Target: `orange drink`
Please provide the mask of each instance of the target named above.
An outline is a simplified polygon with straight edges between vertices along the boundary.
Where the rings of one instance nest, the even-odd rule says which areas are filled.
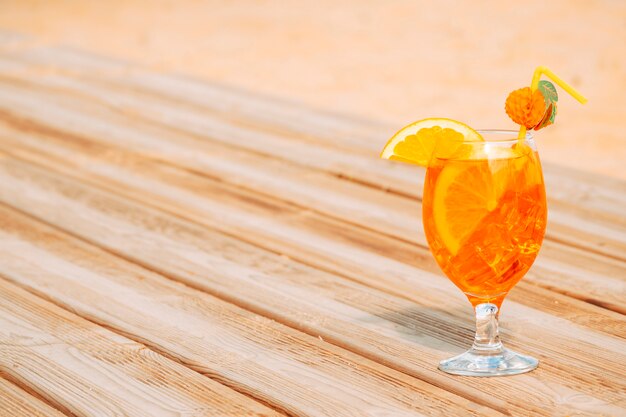
[[[506,140],[498,139],[499,134],[482,131],[485,141],[462,145],[467,148],[456,156],[437,157],[436,151],[427,170],[423,200],[423,225],[432,253],[443,271],[457,287],[461,289],[473,305],[489,302],[499,307],[505,296],[529,269],[538,253],[545,232],[547,212],[545,191],[539,158],[531,138],[523,143],[518,142],[513,131]]]
[[[381,152],[381,158],[419,165],[427,168],[422,203],[424,231],[432,253],[443,272],[465,295],[475,309],[476,329],[473,345],[468,351],[440,362],[439,369],[450,374],[473,376],[489,376],[512,375],[532,371],[540,362],[535,358],[506,349],[499,340],[498,321],[501,304],[508,293],[526,273],[534,262],[543,241],[547,219],[547,204],[541,165],[532,133],[554,123],[557,112],[558,92],[550,81],[540,80],[542,75],[549,77],[583,105],[587,99],[544,66],[540,66],[535,71],[531,85],[511,92],[505,102],[505,111],[520,128],[519,132],[496,130],[475,130],[461,122],[446,118],[428,118],[409,124],[392,136]]]
[[[541,165],[532,135],[528,133],[520,140],[516,131],[476,131],[461,123],[448,119],[425,119],[407,126],[392,137],[381,154],[383,158],[411,162],[427,167],[422,204],[424,229],[431,251],[442,270],[453,283],[462,290],[474,307],[476,318],[476,332],[473,345],[467,352],[440,362],[439,368],[448,373],[472,376],[512,375],[530,371],[537,367],[538,359],[505,349],[498,335],[498,317],[502,302],[508,293],[530,268],[540,249],[546,227],[547,207]]]

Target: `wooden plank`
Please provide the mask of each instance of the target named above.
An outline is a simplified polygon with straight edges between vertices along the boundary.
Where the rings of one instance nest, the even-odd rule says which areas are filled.
[[[38,398],[19,388],[15,385],[4,379],[0,378],[0,417],[65,417],[65,415],[56,409],[50,406]]]
[[[0,370],[21,384],[31,389],[61,410],[77,416],[114,415],[136,416],[180,414],[198,416],[263,416],[278,415],[270,409],[146,348],[142,345],[97,326],[0,279]],[[40,271],[43,276],[48,273],[45,269]],[[109,293],[109,300],[117,295]]]
[[[156,274],[64,236],[48,227],[33,225],[31,221],[2,208],[2,248],[2,275],[94,321],[131,337],[144,341],[188,366],[238,390],[259,398],[291,415],[335,415],[339,416],[372,415],[428,415],[445,413],[476,415],[501,415],[494,411],[329,344],[227,303],[209,295],[168,280]],[[120,348],[103,354],[105,361],[125,363],[120,357]],[[157,386],[170,384],[157,383],[162,374],[146,378]],[[107,396],[98,392],[94,397],[104,402]],[[10,310],[10,320],[20,312]],[[80,340],[93,345],[98,342]],[[188,395],[197,395],[192,389]],[[151,410],[144,408],[144,415]]]
[[[0,118],[11,126],[0,125],[0,144],[26,158],[56,169],[66,170],[70,167],[79,177],[92,179],[103,185],[119,184],[123,187],[130,186],[159,201],[176,202],[182,197],[172,198],[167,186],[183,187],[188,190],[184,211],[194,206],[196,217],[203,218],[210,213],[217,218],[224,217],[220,212],[229,211],[233,193],[240,195],[239,200],[251,200],[263,205],[284,204],[272,198],[263,198],[257,190],[269,189],[279,193],[291,192],[296,196],[286,200],[297,211],[305,210],[321,222],[335,210],[339,219],[365,228],[383,232],[398,239],[409,235],[408,243],[417,243],[421,249],[370,233],[365,238],[362,231],[350,239],[351,244],[378,247],[381,254],[431,270],[438,271],[426,247],[419,217],[420,205],[414,202],[354,184],[341,182],[339,187],[330,181],[318,183],[316,189],[310,185],[316,174],[304,173],[295,176],[293,171],[282,171],[279,165],[271,164],[275,171],[260,172],[253,168],[265,164],[263,160],[243,159],[224,169],[229,156],[223,153],[211,152],[212,164],[205,163],[202,177],[158,163],[144,161],[141,154],[137,155],[122,149],[78,136],[71,136],[50,128],[15,118],[5,112],[0,114]],[[622,302],[626,289],[626,263],[601,256],[547,240],[536,264],[528,275],[527,280],[536,285],[562,293],[615,311],[626,312],[626,308]],[[244,187],[246,180],[241,180],[237,188],[210,185],[216,183],[203,177],[211,167],[217,176],[222,169],[236,176],[243,172],[250,172],[246,177],[250,184]],[[247,222],[260,237],[257,241],[264,245],[276,232],[262,221]],[[226,217],[216,226],[234,233],[246,221],[239,218]],[[298,189],[319,190],[317,201],[314,197],[306,199]],[[345,234],[349,229],[333,221],[335,234]],[[327,201],[331,202],[330,208],[318,210],[308,209],[325,205]],[[246,210],[259,214],[253,204],[246,204]],[[289,188],[283,180],[290,175],[294,183]],[[307,186],[297,186],[297,179],[308,180]],[[139,176],[146,179],[129,184],[130,179]],[[303,240],[293,257],[308,244]],[[218,178],[222,182],[231,182],[225,174]],[[274,216],[272,210],[265,210],[261,215]],[[252,194],[238,188],[256,188]],[[192,193],[195,189],[203,189],[203,193]],[[153,136],[147,135],[145,141],[149,142]],[[266,178],[265,183],[259,183],[259,178]],[[249,236],[253,232],[246,229],[245,234]],[[159,182],[159,186],[153,186],[154,181]],[[220,200],[225,204],[215,206]],[[338,200],[341,207],[333,205]],[[281,247],[274,250],[289,250]],[[208,198],[209,193],[217,196]]]
[[[101,81],[113,81],[115,85],[124,89],[149,94],[153,97],[166,97],[170,102],[177,101],[184,105],[192,104],[222,114],[226,113],[260,129],[270,127],[306,138],[314,136],[334,144],[338,136],[345,140],[352,140],[355,145],[366,135],[371,139],[376,140],[387,133],[388,126],[368,119],[345,115],[338,115],[323,111],[307,108],[300,103],[272,98],[209,82],[196,80],[180,75],[163,74],[145,71],[133,64],[69,47],[49,47],[37,48],[30,46],[15,52],[4,48],[3,52],[12,59],[18,58],[29,64],[31,70],[44,65],[43,72],[63,72],[88,79],[92,76]]]
[[[404,187],[396,192],[421,198],[421,186],[423,171],[414,167],[386,163],[371,157],[378,154],[381,137],[386,137],[392,130],[384,134],[377,133],[375,142],[369,141],[362,136],[371,132],[371,126],[364,123],[352,125],[361,127],[358,132],[331,132],[330,140],[319,144],[318,135],[311,134],[294,136],[293,132],[278,132],[265,122],[262,126],[246,123],[249,119],[237,117],[239,109],[246,106],[241,96],[234,105],[215,115],[189,105],[180,94],[179,89],[176,97],[147,95],[135,88],[130,95],[127,90],[134,86],[126,84],[129,79],[152,79],[148,74],[126,74],[121,78],[115,78],[123,84],[118,86],[113,82],[102,84],[103,76],[88,76],[88,82],[60,77],[56,75],[45,77],[45,87],[56,86],[62,90],[93,98],[128,113],[190,133],[194,133],[212,140],[225,140],[227,145],[235,145],[231,138],[248,137],[235,146],[245,147],[256,152],[282,157],[286,160],[296,160],[300,163],[313,164],[319,159],[322,164],[333,161],[339,168],[347,164],[367,171],[366,176],[374,171],[377,178],[385,178],[386,171],[402,171],[401,178],[394,174],[392,182],[377,184],[384,189],[393,189],[399,179]],[[562,168],[547,169],[549,193],[557,203],[563,201],[567,207],[579,212],[585,206],[587,211],[624,225],[626,221],[621,210],[621,204],[626,203],[626,197],[621,197],[626,191],[626,183],[611,179],[579,173]],[[164,85],[171,84],[164,76],[155,76]],[[282,119],[289,120],[289,112],[285,107]],[[228,102],[225,92],[215,98]],[[333,173],[340,176],[350,176],[341,170]],[[550,187],[550,177],[554,177],[555,187]],[[323,151],[319,158],[311,158],[317,152]],[[376,148],[361,149],[368,143]],[[341,143],[347,139],[353,140],[348,145]],[[245,112],[246,117],[255,118],[250,112]],[[381,165],[382,172],[378,172],[375,165]],[[38,76],[30,81],[37,81],[43,77]],[[361,156],[366,158],[352,159],[352,156]],[[310,129],[312,121],[304,126]],[[328,152],[328,147],[334,148],[334,152]],[[260,108],[257,114],[264,115]],[[252,102],[254,96],[248,95]]]
[[[459,379],[438,373],[433,369],[437,359],[458,351],[469,343],[471,336],[471,313],[466,302],[452,296],[456,291],[440,278],[415,268],[387,269],[386,285],[396,285],[406,298],[393,296],[336,276],[324,273],[219,234],[92,189],[49,173],[21,169],[16,164],[10,169],[4,163],[0,184],[13,183],[16,189],[26,189],[31,196],[24,198],[11,190],[1,192],[0,199],[7,201],[6,195],[14,195],[11,204],[138,263],[250,309],[359,353],[390,366],[478,401],[485,401],[471,392],[472,379]],[[492,379],[481,383],[481,390],[513,408],[527,406],[526,398],[532,397],[538,407],[559,408],[563,399],[578,395],[590,396],[595,399],[580,405],[585,410],[603,410],[612,402],[620,403],[621,367],[615,357],[623,354],[624,340],[597,332],[514,302],[507,302],[503,334],[510,346],[540,356],[543,361],[542,372],[509,379]],[[0,244],[16,239],[10,236],[17,233],[20,241],[25,240],[62,256],[73,252],[58,235],[45,240],[27,236],[23,227],[6,212],[0,218],[7,218]],[[12,260],[20,263],[18,253],[35,253],[33,247],[7,244],[6,257],[0,264],[12,269]],[[624,320],[616,316],[612,323],[605,323],[617,333],[624,334]],[[510,397],[509,392],[513,390],[530,389],[523,395]],[[76,254],[71,259],[90,259],[91,256]],[[500,405],[488,402],[493,408],[501,409]],[[457,380],[469,385],[459,388]],[[7,171],[13,171],[13,177],[4,176]],[[3,273],[14,278],[10,269]],[[89,264],[88,269],[93,271],[97,266]],[[581,314],[583,310],[575,310],[571,313]],[[393,262],[383,262],[389,268]],[[38,252],[38,260],[45,255]]]
[[[249,138],[239,144],[257,152],[268,153],[306,165],[328,170],[339,176],[352,178],[404,195],[420,198],[423,172],[414,167],[367,160],[378,153],[382,141],[396,129],[380,123],[311,111],[301,106],[251,94],[200,81],[130,69],[128,63],[117,62],[84,52],[64,48],[34,49],[10,56],[13,60],[3,66],[8,73],[35,74],[36,79],[45,78],[46,86],[55,85],[78,94],[94,97],[124,111],[207,137],[224,120],[230,123],[231,139],[233,126],[252,127],[246,131]],[[626,182],[548,164],[544,167],[550,200],[559,203],[580,216],[590,215],[626,225],[622,208],[626,201]],[[288,137],[290,144],[257,135],[259,131],[273,133],[277,136]],[[340,151],[313,159],[314,152],[330,147]],[[317,146],[307,152],[301,151],[312,144]],[[352,159],[353,154],[368,157]],[[58,74],[80,79],[68,79]]]
[[[384,204],[384,200],[376,199],[377,204],[372,205],[362,198],[363,193],[343,194],[340,188],[348,188],[352,185],[327,174],[315,174],[306,169],[256,156],[257,163],[248,163],[243,170],[240,162],[256,158],[232,148],[233,142],[244,147],[256,142],[254,151],[281,149],[293,157],[327,161],[331,159],[344,160],[351,159],[350,155],[312,145],[236,127],[229,121],[213,120],[213,128],[202,125],[203,140],[155,127],[154,122],[162,123],[182,110],[170,104],[160,111],[154,110],[152,114],[152,126],[137,120],[137,108],[146,111],[155,106],[153,102],[141,104],[138,97],[121,96],[124,102],[132,98],[134,107],[129,110],[126,104],[121,105],[118,98],[109,99],[109,105],[122,106],[125,117],[91,102],[76,103],[75,94],[60,101],[52,94],[27,98],[32,92],[33,83],[28,90],[20,90],[9,84],[0,90],[0,96],[7,110],[71,134],[94,136],[174,163],[237,183],[249,183],[251,178],[255,178],[254,184],[263,183],[259,188],[269,192],[281,192],[281,197],[289,196],[292,201],[303,201],[325,197],[326,212],[340,215],[352,210],[351,217],[366,223],[382,219],[385,233],[402,234],[402,238],[414,238],[425,244],[423,233],[404,233],[408,224],[403,217],[392,212],[395,202]],[[559,199],[550,203],[550,222],[547,234],[548,239],[626,261],[626,218],[621,211],[626,200],[613,202],[610,213],[587,209],[576,211],[572,200],[598,200],[601,194],[612,195],[606,192],[594,191],[597,187],[579,186],[579,193],[567,192],[567,196],[580,196],[561,204]],[[289,175],[278,176],[266,167],[267,163],[288,171]],[[93,95],[101,101],[113,93],[101,87]],[[358,165],[370,165],[382,162],[363,156]],[[171,121],[170,126],[190,125],[194,123],[180,119]],[[82,86],[79,94],[84,95],[92,86]],[[413,215],[410,219],[421,229],[421,222]],[[201,115],[194,116],[206,124],[210,119]],[[55,103],[54,115],[50,114],[50,104]],[[319,193],[320,188],[325,188],[325,196]],[[323,187],[331,181],[333,188]],[[394,220],[396,224],[389,224],[389,219]],[[74,82],[66,79],[65,85]],[[352,189],[365,188],[354,185]],[[54,85],[54,79],[46,82]],[[50,102],[42,106],[42,100]],[[303,180],[308,186],[300,186]],[[404,205],[408,206],[412,201],[406,201]],[[387,194],[387,200],[394,196]],[[39,88],[47,88],[39,83]]]
[[[293,257],[358,279],[368,273],[357,266],[353,259],[358,256],[370,258],[373,253],[430,271],[440,272],[427,250],[324,218],[308,211],[302,216],[303,208],[283,205],[271,199],[264,199],[255,194],[242,192],[188,172],[162,166],[125,152],[121,153],[110,147],[98,147],[96,143],[89,143],[87,153],[64,153],[63,143],[42,148],[40,153],[20,151],[25,143],[32,143],[32,137],[19,134],[7,145],[12,151],[29,160],[58,170],[133,198],[142,195],[141,200],[225,232],[242,237],[256,244]],[[571,286],[572,293],[597,304],[601,302],[610,307],[610,299],[601,295],[620,295],[620,282],[607,281],[604,286],[597,286],[605,277],[622,273],[620,265],[568,248],[552,248],[548,244],[544,251],[554,251],[554,260],[547,261],[545,270],[531,271],[531,277],[543,285],[564,280],[571,283],[581,279],[592,279],[592,283]],[[550,293],[543,302],[538,295],[543,292],[522,282],[513,294],[514,299],[526,304],[530,299],[539,301],[533,307],[541,309],[550,308],[552,300],[561,304],[569,302]],[[333,251],[346,251],[345,244],[356,247],[359,252],[344,259],[333,259]],[[280,212],[282,219],[289,219],[289,228],[297,227],[292,233],[278,233],[287,225],[274,222],[268,223],[266,219],[275,217]],[[577,302],[577,310],[585,309],[588,314],[572,316],[575,321],[592,322],[597,315]],[[34,143],[47,144],[46,137],[37,136]],[[378,271],[375,259],[366,271]],[[596,329],[601,331],[607,325],[601,318]],[[73,138],[72,143],[84,147],[79,138]],[[376,274],[371,285],[382,282]],[[395,284],[384,288],[393,292]],[[601,290],[612,283],[613,287],[606,291]],[[566,310],[557,310],[556,314],[566,314]],[[91,154],[100,156],[94,159],[86,157]],[[615,309],[621,308],[621,304],[615,304]],[[344,244],[337,247],[337,240]],[[580,288],[586,288],[585,292],[580,292]],[[0,133],[0,143],[4,143]],[[232,213],[228,217],[222,213]]]

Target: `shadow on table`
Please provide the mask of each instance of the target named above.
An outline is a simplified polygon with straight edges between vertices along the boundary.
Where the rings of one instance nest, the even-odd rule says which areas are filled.
[[[464,306],[460,303],[452,309],[441,309],[422,306],[416,304],[400,310],[385,309],[380,306],[371,306],[362,310],[371,314],[358,319],[372,330],[381,332],[388,336],[395,337],[404,341],[451,354],[460,353],[467,349],[473,339],[475,328],[471,306]]]

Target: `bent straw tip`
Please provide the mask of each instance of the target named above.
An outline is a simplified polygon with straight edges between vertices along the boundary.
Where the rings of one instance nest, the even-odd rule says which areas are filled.
[[[572,86],[567,83],[555,74],[549,69],[545,66],[542,65],[537,67],[534,74],[532,83],[531,88],[536,89],[540,79],[541,75],[544,75],[551,79],[579,102],[582,104],[586,104],[588,100],[579,92]]]

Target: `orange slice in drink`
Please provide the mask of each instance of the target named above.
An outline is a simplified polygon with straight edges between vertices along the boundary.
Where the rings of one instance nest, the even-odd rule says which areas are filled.
[[[464,141],[482,141],[480,134],[465,124],[451,119],[441,118],[430,118],[415,122],[401,129],[388,141],[380,155],[383,159],[397,160],[427,167],[435,150],[436,149],[439,156],[451,155],[461,146]]]
[[[500,206],[502,197],[507,191],[518,185],[520,177],[524,177],[534,159],[531,148],[516,145],[511,148],[495,148],[473,153],[469,159],[449,161],[444,164],[434,186],[433,195],[433,218],[436,229],[441,239],[452,255],[456,255],[466,238],[478,229],[485,218]]]
[[[488,175],[488,171],[481,169],[480,165],[470,164],[466,166],[462,163],[446,165],[438,177],[433,194],[433,214],[435,227],[442,241],[453,256],[457,254],[464,239],[472,233],[487,214],[497,206],[497,202],[492,194],[492,182]]]

